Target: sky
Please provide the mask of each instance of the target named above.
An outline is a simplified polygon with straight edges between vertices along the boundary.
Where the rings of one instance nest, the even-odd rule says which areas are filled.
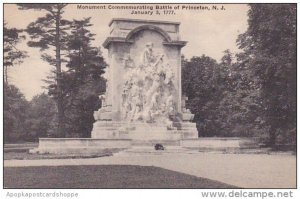
[[[77,4],[71,4],[67,6],[63,17],[70,20],[75,19],[81,19],[91,17],[91,22],[93,25],[90,29],[92,33],[96,34],[92,45],[99,47],[109,35],[109,27],[108,25],[112,18],[127,18],[138,19],[159,20],[180,22],[180,33],[181,39],[189,43],[181,50],[187,59],[193,56],[200,56],[204,54],[213,58],[219,61],[222,56],[224,50],[229,49],[234,53],[239,51],[236,45],[236,40],[238,35],[246,31],[247,27],[247,16],[248,6],[245,4],[224,4],[225,10],[176,10],[176,15],[152,15],[152,16],[140,14],[136,15],[132,15],[130,10],[109,10],[106,4],[106,9],[89,10],[85,9],[77,9]],[[25,96],[27,100],[31,100],[33,96],[46,91],[45,88],[46,84],[43,80],[50,76],[50,71],[54,69],[41,59],[41,54],[38,48],[29,48],[26,43],[30,39],[27,35],[27,39],[18,45],[18,48],[28,52],[29,57],[25,59],[23,63],[15,66],[9,69],[9,82],[17,86]],[[12,27],[25,29],[29,23],[34,21],[39,17],[44,16],[45,13],[41,11],[25,10],[19,10],[15,4],[4,4],[4,19],[8,27]],[[104,58],[107,60],[107,50],[102,48]],[[218,5],[219,9],[222,5]]]

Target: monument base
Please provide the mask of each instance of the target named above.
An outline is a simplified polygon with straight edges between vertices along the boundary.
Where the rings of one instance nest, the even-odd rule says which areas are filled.
[[[38,148],[30,150],[30,153],[49,154],[98,154],[106,150],[114,152],[118,152],[123,151],[124,153],[135,154],[149,154],[153,153],[157,154],[172,153],[186,153],[209,152],[237,152],[241,151],[246,152],[253,149],[261,151],[257,142],[255,139],[247,138],[202,138],[192,139],[170,140],[143,140],[121,139],[106,139],[84,138],[40,138]],[[167,149],[156,153],[154,147],[157,143],[161,144]]]
[[[89,151],[93,154],[102,151],[105,149],[126,149],[138,146],[144,146],[153,148],[158,143],[166,147],[181,147],[181,141],[185,139],[198,139],[198,134],[195,123],[187,122],[181,122],[173,123],[172,127],[168,127],[167,124],[161,123],[131,122],[124,122],[99,120],[94,123],[91,138],[39,138],[39,147],[31,151],[33,153],[42,153],[40,154],[49,153],[59,154],[68,153],[88,153]]]
[[[38,148],[35,148],[29,151],[30,153],[49,154],[96,154],[102,152],[106,149],[116,149],[121,150],[126,149],[131,147],[131,140],[127,139],[103,139],[81,138],[39,138],[39,144]]]
[[[105,121],[96,121],[94,124],[92,133],[91,137],[99,139],[121,139],[144,140],[144,141],[151,140],[176,140],[187,139],[198,138],[198,132],[196,128],[196,124],[189,122],[182,122],[174,123],[173,127],[169,127],[165,124],[157,123],[147,123],[141,122],[131,123],[127,122]]]

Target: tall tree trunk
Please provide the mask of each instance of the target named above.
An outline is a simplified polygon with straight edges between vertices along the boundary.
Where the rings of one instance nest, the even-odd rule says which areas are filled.
[[[63,99],[61,87],[61,78],[62,80],[61,73],[61,57],[60,34],[60,23],[61,13],[59,7],[57,12],[56,19],[56,34],[55,38],[56,54],[56,68],[57,88],[57,99],[58,119],[58,131],[60,136],[66,137],[66,135],[64,125],[64,114]]]

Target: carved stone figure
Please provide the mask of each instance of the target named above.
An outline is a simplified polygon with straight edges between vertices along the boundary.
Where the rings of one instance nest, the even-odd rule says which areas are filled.
[[[149,64],[153,63],[155,62],[155,58],[153,54],[153,43],[149,42],[146,45],[146,47],[142,55],[142,64],[146,66]]]
[[[123,119],[130,121],[141,121],[153,123],[154,122],[170,122],[169,116],[175,114],[175,109],[173,92],[174,88],[173,84],[174,73],[166,62],[164,54],[155,55],[153,48],[154,47],[152,43],[147,43],[144,51],[142,54],[142,60],[140,65],[136,68],[130,56],[124,59],[125,69],[124,83],[122,99]]]

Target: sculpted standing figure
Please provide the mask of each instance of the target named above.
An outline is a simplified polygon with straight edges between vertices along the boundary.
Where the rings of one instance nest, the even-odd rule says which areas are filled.
[[[156,59],[155,58],[155,57],[153,53],[153,44],[152,42],[148,42],[147,44],[146,42],[146,47],[142,55],[142,63],[144,66],[148,66],[149,64],[154,63]]]

